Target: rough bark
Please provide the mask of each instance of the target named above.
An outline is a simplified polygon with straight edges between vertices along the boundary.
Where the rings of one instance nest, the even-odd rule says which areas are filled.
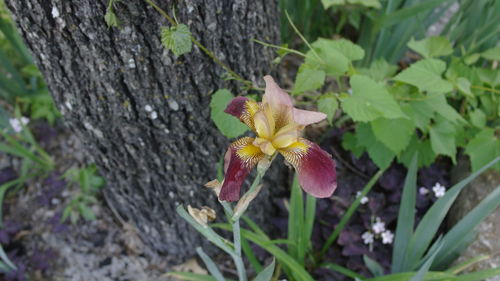
[[[110,204],[124,217],[138,227],[144,240],[157,251],[182,258],[193,253],[193,245],[200,244],[200,239],[191,228],[177,217],[175,209],[178,204],[204,205],[215,201],[215,197],[201,185],[216,176],[216,164],[229,142],[216,129],[210,120],[209,109],[210,94],[219,88],[231,86],[220,77],[225,72],[195,46],[192,52],[177,58],[160,45],[160,27],[170,25],[164,18],[144,1],[134,0],[121,0],[114,9],[121,21],[121,28],[108,28],[104,22],[107,0],[83,0],[75,1],[53,0],[6,0],[7,4],[46,81],[65,122],[83,141],[107,180],[105,192]],[[277,42],[278,28],[276,1],[188,0],[175,2],[158,0],[159,6],[173,14],[173,6],[178,20],[188,25],[192,33],[219,58],[244,77],[259,84],[262,76],[269,72],[271,52],[252,42],[254,38]],[[150,105],[158,117],[154,120],[145,107]],[[259,208],[256,212],[262,214],[267,208]]]

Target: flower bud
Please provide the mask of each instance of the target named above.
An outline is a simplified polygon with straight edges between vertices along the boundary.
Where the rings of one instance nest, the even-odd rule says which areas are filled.
[[[188,206],[188,212],[198,223],[204,227],[208,227],[208,222],[214,221],[216,217],[216,212],[212,209],[206,206],[203,206],[201,210],[196,208],[192,208],[189,204]]]

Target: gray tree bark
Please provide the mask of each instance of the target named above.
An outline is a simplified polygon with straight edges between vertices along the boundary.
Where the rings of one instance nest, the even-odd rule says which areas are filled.
[[[115,11],[121,21],[121,28],[108,28],[104,20],[108,0],[82,0],[76,1],[54,0],[5,0],[16,22],[42,73],[67,125],[82,139],[107,181],[105,195],[109,202],[122,216],[137,226],[145,243],[159,252],[183,258],[192,254],[195,246],[201,244],[200,238],[192,228],[178,218],[175,209],[178,204],[190,204],[194,206],[215,205],[215,196],[201,186],[216,176],[216,164],[229,142],[216,129],[210,119],[209,112],[210,94],[220,88],[234,86],[220,77],[225,72],[195,46],[192,52],[177,58],[160,45],[160,27],[170,25],[163,17],[143,0],[122,0],[116,4]],[[179,22],[187,24],[195,37],[238,73],[260,85],[263,76],[269,72],[271,52],[252,42],[253,38],[274,42],[278,40],[278,18],[276,1],[258,0],[245,1],[213,0],[158,1],[158,5],[173,15],[173,8]],[[265,194],[260,194],[264,205],[253,210],[257,217],[262,217],[269,204]],[[149,106],[158,114],[155,120],[147,110]]]

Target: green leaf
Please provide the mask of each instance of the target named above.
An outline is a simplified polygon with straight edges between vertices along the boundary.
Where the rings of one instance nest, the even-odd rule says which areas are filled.
[[[165,48],[169,49],[173,52],[175,56],[179,56],[186,53],[190,52],[192,49],[191,33],[188,26],[184,24],[178,24],[177,26],[169,27],[171,28],[163,27],[161,29],[161,41]]]
[[[441,120],[437,119],[440,121],[433,125],[430,129],[430,138],[433,151],[437,154],[440,154],[450,156],[455,163],[456,150],[455,139],[455,129],[453,125],[449,122],[445,120]]]
[[[449,105],[444,94],[438,93],[429,93],[423,101],[413,101],[410,103],[413,108],[418,108],[421,112],[425,112],[426,116],[428,113],[428,109],[431,109],[440,116],[451,122],[455,123],[459,121],[466,122],[462,117],[453,107]]]
[[[270,240],[257,234],[245,229],[241,229],[241,233],[245,238],[261,247],[263,249],[271,254],[283,265],[290,269],[293,273],[297,280],[310,281],[315,281],[308,272],[294,259],[284,251],[278,247],[273,244]],[[223,229],[231,230],[231,226],[227,224],[219,224],[215,226]]]
[[[376,81],[381,81],[385,80],[385,79],[393,76],[396,72],[398,68],[396,65],[392,65],[388,63],[382,58],[381,58],[371,63],[371,64],[369,68],[363,68],[359,69],[359,72],[370,77]]]
[[[312,69],[320,69],[326,72],[326,74],[336,77],[342,75],[348,71],[349,67],[349,59],[337,49],[335,43],[334,45],[334,40],[320,38],[310,45],[314,49],[307,52],[306,57],[304,63],[308,67]],[[315,55],[317,54],[319,58]]]
[[[363,255],[363,260],[365,264],[370,271],[374,277],[382,276],[384,275],[384,271],[381,265],[376,261],[372,259],[366,255]]]
[[[425,278],[426,273],[430,270],[429,269],[433,263],[434,260],[437,254],[442,247],[443,245],[441,244],[432,254],[425,262],[420,268],[417,272],[409,281],[423,281]]]
[[[500,46],[496,46],[496,47],[491,48],[481,53],[481,56],[486,59],[489,60],[493,60],[500,61]]]
[[[473,97],[473,94],[471,90],[471,83],[468,79],[463,77],[459,77],[456,81],[456,86],[459,91],[469,97]]]
[[[305,67],[301,67],[298,72],[296,77],[295,84],[292,94],[296,94],[320,88],[324,84],[325,78],[325,72],[321,70],[316,70]]]
[[[483,111],[479,109],[475,109],[469,113],[469,116],[471,124],[479,128],[484,128],[486,125],[486,116]]]
[[[91,208],[84,203],[80,202],[78,205],[78,210],[84,219],[89,220],[95,220],[96,218],[94,213]]]
[[[403,271],[405,255],[408,250],[410,240],[413,233],[415,214],[414,210],[416,205],[416,191],[418,160],[418,154],[414,152],[406,177],[401,198],[401,202],[397,219],[397,225],[395,233],[395,238],[392,257],[391,273],[397,273]]]
[[[346,132],[343,136],[342,145],[343,148],[352,152],[356,158],[359,158],[362,154],[365,151],[364,146],[358,144],[357,138],[354,134],[350,132]]]
[[[421,91],[441,93],[451,92],[453,88],[451,83],[445,80],[441,76],[446,68],[446,62],[436,59],[425,59],[415,63],[397,75],[394,80],[406,83],[417,87]]]
[[[416,152],[419,155],[418,160],[418,167],[428,166],[433,163],[436,156],[432,148],[431,144],[429,140],[420,140],[415,134],[411,139],[406,149],[401,154],[398,159],[401,164],[402,162],[405,166],[409,167],[413,156]]]
[[[342,105],[345,112],[355,121],[365,122],[372,121],[380,117],[393,118],[404,118],[406,117],[399,106],[391,95],[390,95],[385,87],[377,83],[369,77],[360,75],[353,75],[350,81],[353,92],[351,96],[349,96],[342,100]]]
[[[471,211],[455,225],[454,225],[452,229],[448,231],[442,240],[442,248],[436,258],[435,261],[436,266],[432,268],[447,268],[461,253],[458,246],[462,245],[464,240],[471,231],[473,230],[500,205],[500,186],[498,186]]]
[[[484,83],[488,84],[492,87],[496,87],[496,86],[500,85],[500,71],[496,70],[480,68],[477,71],[480,81]]]
[[[471,162],[472,170],[477,171],[481,167],[488,163],[500,155],[500,141],[495,135],[494,129],[490,128],[485,128],[481,131],[472,139],[470,141],[466,147],[465,153],[469,155]],[[500,164],[495,166],[495,169],[500,170]]]
[[[275,260],[274,257],[272,263],[268,266],[253,279],[253,281],[270,281],[274,272],[275,266]]]
[[[366,278],[365,277],[357,273],[352,271],[349,269],[344,267],[337,264],[330,263],[326,263],[326,264],[321,265],[321,267],[329,269],[340,273],[353,279],[357,278],[358,279],[363,280]]]
[[[119,19],[118,18],[114,12],[112,8],[108,7],[105,16],[105,21],[107,25],[109,28],[114,27],[119,27],[120,23]]]
[[[379,118],[371,122],[371,127],[374,134],[378,140],[382,142],[385,146],[391,150],[396,154],[398,154],[406,148],[412,136],[415,132],[415,126],[411,120],[402,118],[394,119]]]
[[[220,89],[212,95],[210,104],[211,112],[211,118],[221,133],[225,136],[229,138],[233,138],[239,136],[248,130],[248,127],[235,117],[231,115],[224,112],[227,106],[234,97],[227,89]]]
[[[332,121],[335,114],[338,108],[338,103],[337,99],[335,95],[331,93],[328,93],[323,95],[318,99],[317,103],[318,109],[319,111],[324,113],[327,115],[327,119],[330,125],[332,125]]]
[[[356,132],[357,141],[359,145],[363,145],[366,149],[370,157],[377,166],[381,169],[386,169],[392,162],[396,154],[393,152],[386,146],[376,138],[370,126],[364,123],[359,123]]]
[[[421,55],[425,58],[429,58],[436,57],[445,56],[449,55],[453,53],[453,49],[451,44],[447,38],[439,36],[435,36],[431,37],[428,37],[418,41],[415,41],[413,37],[408,44],[408,47]]]
[[[340,38],[342,39],[329,40],[331,39],[321,39],[327,41],[329,47],[338,51],[351,61],[362,60],[365,54],[364,50],[359,46],[346,39]]]

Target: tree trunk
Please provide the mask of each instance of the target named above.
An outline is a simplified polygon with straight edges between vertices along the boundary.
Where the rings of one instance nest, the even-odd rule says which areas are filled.
[[[144,1],[122,0],[115,5],[115,11],[121,22],[121,28],[108,28],[104,20],[108,0],[51,1],[39,0],[7,0],[7,6],[11,10],[24,38],[45,78],[49,88],[66,123],[82,140],[107,180],[107,186],[104,191],[109,203],[124,217],[136,225],[147,245],[160,252],[183,258],[193,253],[195,245],[201,245],[200,238],[193,229],[179,219],[175,211],[177,204],[206,205],[216,206],[215,196],[201,186],[216,176],[216,164],[229,143],[215,128],[209,116],[210,95],[217,89],[234,85],[221,79],[225,71],[195,46],[190,53],[177,57],[162,47],[160,40],[160,27],[170,25],[164,18]],[[187,24],[194,36],[220,59],[245,78],[261,85],[261,79],[269,71],[271,52],[254,43],[253,38],[274,42],[278,40],[278,19],[276,1],[258,0],[247,1],[213,0],[158,1],[159,5],[171,15],[175,14],[180,23]],[[262,216],[267,207],[259,206],[256,212]],[[156,119],[148,110],[148,106],[158,114]]]

